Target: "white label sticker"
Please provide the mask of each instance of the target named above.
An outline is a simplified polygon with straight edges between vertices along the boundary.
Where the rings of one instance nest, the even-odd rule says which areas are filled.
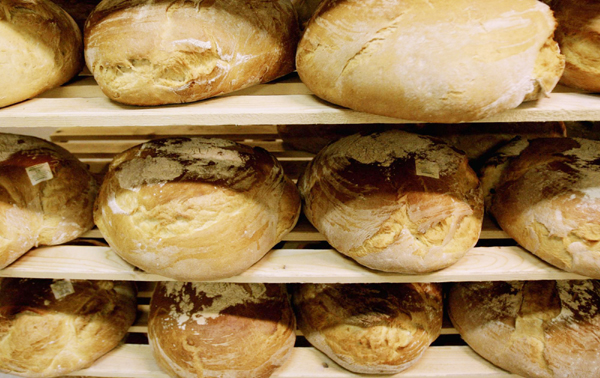
[[[432,162],[425,160],[416,160],[416,174],[419,176],[433,177],[431,178],[439,179],[440,175],[440,168],[438,164],[434,162]]]
[[[41,182],[51,180],[53,177],[52,171],[48,162],[32,166],[26,168],[27,173],[32,184],[34,186]]]
[[[67,279],[63,280],[61,280],[54,283],[50,285],[54,295],[56,299],[60,299],[65,297],[75,292],[72,283]]]

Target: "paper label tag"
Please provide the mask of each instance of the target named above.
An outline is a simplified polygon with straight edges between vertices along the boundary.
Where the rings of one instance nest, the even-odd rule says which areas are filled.
[[[416,174],[419,176],[424,176],[439,179],[440,175],[440,168],[437,163],[425,160],[416,160]]]
[[[51,180],[53,177],[52,171],[48,162],[32,166],[26,168],[27,173],[32,184],[34,186],[41,182]]]
[[[56,299],[60,299],[65,297],[75,292],[72,283],[67,279],[63,280],[61,280],[54,283],[50,285],[54,295]]]

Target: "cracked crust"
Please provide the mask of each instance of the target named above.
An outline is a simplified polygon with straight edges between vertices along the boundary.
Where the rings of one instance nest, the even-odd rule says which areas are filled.
[[[85,36],[85,53],[87,65],[105,94],[113,100],[132,105],[153,105],[192,102],[272,80],[293,71],[295,49],[299,36],[296,14],[290,2],[286,0],[272,0],[268,1],[200,0],[185,1],[181,0],[103,0],[86,21]]]
[[[552,38],[556,24],[549,7],[535,0],[451,1],[436,0],[379,1],[325,0],[311,20],[299,44],[296,57],[297,70],[303,82],[317,95],[325,100],[357,110],[416,121],[453,123],[481,119],[504,110],[516,107],[525,100],[537,99],[550,93],[558,81],[564,68],[564,60]]]
[[[600,376],[600,361],[597,354],[600,349],[600,282],[589,280],[583,281],[482,282],[478,283],[459,283],[452,286],[448,296],[448,310],[450,318],[463,339],[480,355],[496,365],[515,374],[535,378],[585,378]]]

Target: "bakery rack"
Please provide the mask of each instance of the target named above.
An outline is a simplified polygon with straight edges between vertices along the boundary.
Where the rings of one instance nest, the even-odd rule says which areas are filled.
[[[269,149],[281,161],[287,174],[295,179],[313,155],[302,151],[289,150],[276,133],[276,124],[336,124],[403,123],[399,120],[357,112],[326,103],[315,96],[301,83],[295,73],[271,83],[260,85],[227,95],[191,104],[154,107],[131,107],[112,102],[102,94],[91,76],[81,75],[64,86],[45,93],[33,99],[0,110],[0,131],[29,133],[30,128],[52,130],[50,139],[71,151],[89,165],[94,173],[101,174],[114,154],[149,139],[169,135],[199,135],[223,137]],[[486,219],[479,243],[457,264],[438,272],[420,275],[400,275],[370,270],[339,254],[326,244],[323,238],[305,219],[301,219],[296,228],[263,259],[243,274],[223,281],[296,283],[301,282],[453,282],[457,281],[575,279],[583,277],[562,271],[549,265],[521,249],[490,220]],[[130,331],[128,341],[99,360],[90,368],[70,374],[103,377],[168,377],[156,366],[146,341],[148,303],[154,282],[168,279],[157,275],[145,273],[122,260],[105,244],[98,230],[92,230],[80,239],[62,246],[42,247],[32,250],[10,266],[0,271],[0,276],[67,279],[102,279],[139,281],[139,318]],[[508,377],[512,375],[487,362],[462,343],[442,340],[459,338],[451,325],[445,325],[441,343],[437,343],[428,350],[420,361],[396,377]],[[566,121],[585,121],[600,120],[600,97],[560,87],[549,98],[527,103],[483,121],[488,122]],[[347,372],[315,349],[307,346],[297,346],[287,364],[272,376],[280,378],[325,378],[368,377]]]

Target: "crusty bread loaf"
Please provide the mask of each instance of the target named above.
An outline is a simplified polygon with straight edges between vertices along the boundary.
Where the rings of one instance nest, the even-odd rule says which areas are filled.
[[[66,150],[52,143],[35,137],[10,134],[0,134],[0,268],[4,268],[33,247],[40,245],[53,245],[65,243],[78,237],[93,227],[92,209],[97,192],[97,183],[84,164]]]
[[[0,107],[7,106],[33,97],[49,89],[60,86],[76,75],[83,66],[83,46],[81,32],[71,17],[62,8],[47,0],[1,0],[0,5],[0,81]]]
[[[55,377],[88,367],[100,357],[118,345],[136,318],[136,292],[134,284],[127,282],[68,280],[27,279],[3,278],[0,282],[0,371],[27,377]]]
[[[550,93],[558,81],[564,68],[564,59],[552,37],[555,27],[555,20],[548,6],[536,0],[432,0],[428,1],[406,0],[385,1],[371,0],[357,1],[327,0],[320,7],[308,26],[299,44],[296,58],[297,70],[303,82],[318,96],[333,103],[366,112],[417,121],[450,123],[480,119],[517,106],[525,100],[533,100]]]
[[[310,221],[338,251],[373,269],[404,273],[423,273],[445,268],[459,260],[477,241],[481,230],[483,214],[483,200],[478,178],[469,166],[466,156],[439,140],[395,130],[365,135],[355,134],[331,144],[317,154],[299,180],[298,185],[305,204],[304,212]]]
[[[465,341],[480,355],[494,364],[515,374],[533,378],[588,378],[600,376],[600,360],[598,356],[600,348],[600,283],[592,280],[584,281],[481,282],[477,283],[459,283],[452,286],[448,295],[448,311],[453,324]]]
[[[503,173],[492,200],[491,212],[503,229],[523,247],[544,260],[562,269],[594,278],[600,278],[600,204],[600,142],[574,138],[541,138],[529,141],[518,157],[513,158]]]
[[[437,284],[420,283],[408,284],[303,284],[296,287],[293,294],[293,301],[299,328],[310,343],[343,367],[357,373],[382,374],[393,374],[406,369],[416,362],[432,342],[440,335],[442,323],[442,301],[441,286]]]
[[[296,14],[289,0],[222,0],[204,1],[198,0],[175,2],[168,0],[103,0],[87,20],[85,31],[85,51],[86,63],[103,92],[113,100],[132,105],[154,105],[192,102],[272,80],[293,71],[295,49],[299,36]]]
[[[560,82],[565,85],[599,93],[600,88],[600,3],[595,0],[555,0],[552,5],[558,22],[556,33],[556,39],[566,60],[565,70]]]
[[[294,347],[296,322],[284,285],[273,284],[201,283],[161,282],[157,286],[152,297],[148,325],[148,337],[156,360],[160,367],[172,377],[237,378],[267,378],[288,359]]]
[[[285,176],[280,165],[273,156],[262,148],[253,148],[222,139],[188,138],[172,138],[151,141],[132,148],[116,156],[111,164],[101,187],[94,213],[95,222],[112,249],[130,263],[147,271],[182,281],[199,281],[229,277],[242,273],[261,258],[293,228],[300,213],[300,198],[294,183]]]

